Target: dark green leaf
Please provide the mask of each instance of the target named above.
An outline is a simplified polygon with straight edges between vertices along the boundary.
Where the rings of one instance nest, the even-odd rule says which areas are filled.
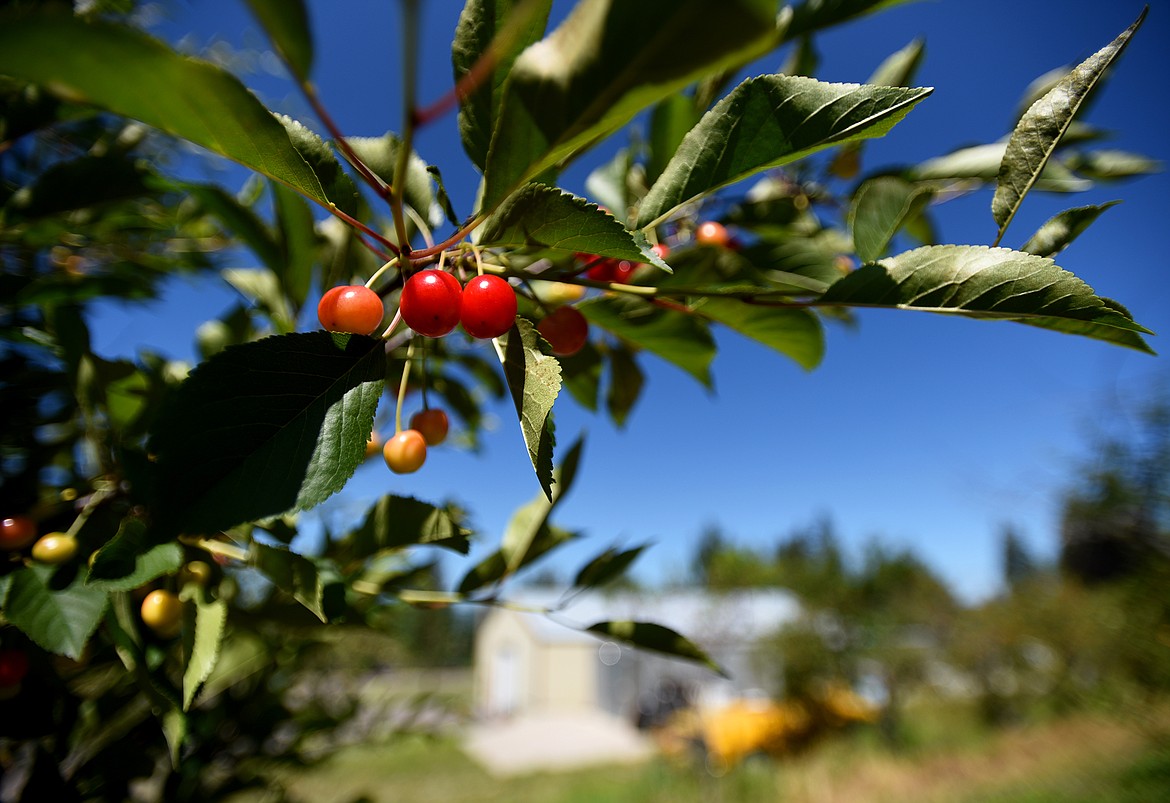
[[[602,371],[602,358],[596,346],[587,342],[583,349],[573,356],[560,358],[563,385],[579,404],[592,411],[596,410]]]
[[[314,200],[327,205],[328,201],[316,176],[296,151],[279,123],[236,78],[216,66],[178,54],[164,44],[133,29],[98,20],[86,22],[70,16],[44,14],[8,19],[0,27],[0,73],[37,83],[70,100],[90,103],[191,141],[294,188]]]
[[[610,161],[594,169],[586,178],[585,187],[586,191],[591,198],[616,216],[620,215],[623,221],[626,217],[626,210],[630,208],[629,176],[633,163],[631,152],[627,147],[618,151]]]
[[[222,278],[235,289],[253,306],[263,311],[273,323],[279,333],[288,333],[294,331],[296,327],[295,317],[281,286],[280,277],[273,271],[267,268],[228,268],[221,272]]]
[[[317,257],[317,238],[312,210],[303,198],[282,185],[272,183],[275,216],[281,237],[282,258],[276,271],[283,295],[295,317],[307,298]]]
[[[191,640],[185,646],[184,652],[188,657],[183,676],[183,709],[188,711],[203,684],[212,673],[218,660],[228,614],[228,606],[225,600],[207,598],[200,588],[195,595],[195,605],[186,607],[193,613],[194,621],[191,627],[189,622],[182,632]]]
[[[705,75],[746,63],[775,43],[775,0],[726,0],[714,15],[707,0],[642,0],[638,3],[609,0],[582,0],[552,34],[527,48],[515,61],[505,85],[486,163],[482,210],[489,213],[517,188],[553,167],[564,163],[590,145],[623,126],[641,110]]]
[[[196,368],[161,412],[150,445],[157,458],[156,525],[162,534],[177,532],[214,532],[241,523],[316,505],[340,489],[363,460],[383,382],[385,360],[382,340],[359,336],[348,337],[348,345],[340,349],[327,332],[282,335],[228,348]]]
[[[722,324],[793,359],[808,371],[818,366],[824,354],[824,336],[822,327],[817,317],[805,309],[790,309],[751,303],[731,298],[710,297],[696,301],[692,306],[697,313]]]
[[[1048,259],[1003,248],[946,245],[921,247],[875,264],[865,265],[830,287],[822,298],[823,303],[865,306],[880,306],[961,314],[979,318],[1017,320],[1048,328],[1119,342],[1110,332],[1123,332],[1126,344],[1149,351],[1137,333],[1150,333],[1125,314],[1098,297],[1089,286]]]
[[[820,29],[839,24],[864,15],[906,3],[911,0],[807,0],[794,8],[784,35],[790,39]]]
[[[186,182],[174,182],[173,188],[193,198],[205,210],[216,217],[229,235],[239,238],[268,269],[279,270],[282,258],[281,250],[267,224],[250,208],[218,186]]]
[[[549,498],[542,496],[516,510],[509,522],[501,539],[500,553],[510,574],[528,562],[527,557],[535,540],[548,528],[548,520],[555,507],[570,492],[578,467],[583,443],[579,438],[565,455],[561,464],[554,473],[554,494]]]
[[[84,209],[125,199],[147,195],[147,179],[150,173],[140,163],[121,154],[109,154],[100,156],[85,156],[52,165],[39,175],[33,183],[15,192],[4,208],[10,220],[29,220],[73,210]]]
[[[413,149],[407,161],[405,188],[405,200],[432,227],[442,221],[443,212],[436,202],[434,184],[427,164]],[[391,131],[380,137],[348,137],[346,141],[355,154],[374,173],[389,185],[394,185],[399,151],[403,142]]]
[[[145,523],[139,518],[126,518],[122,522],[117,534],[96,553],[86,581],[89,587],[106,592],[133,590],[159,577],[174,573],[183,564],[182,548],[176,542],[160,543],[153,541]]]
[[[326,561],[301,555],[282,547],[273,547],[257,542],[252,545],[251,564],[279,588],[293,597],[324,622],[331,621],[345,612],[345,586],[335,568]]]
[[[628,621],[602,621],[589,626],[587,631],[601,638],[620,641],[641,649],[657,652],[695,662],[706,666],[722,676],[728,677],[727,673],[702,650],[685,637],[666,627],[655,623]]]
[[[468,551],[470,530],[464,527],[461,512],[452,506],[438,507],[414,498],[391,495],[384,495],[371,507],[362,525],[349,537],[346,549],[348,558],[363,558],[382,550],[418,545],[440,546],[465,555]]]
[[[639,262],[653,263],[665,268],[661,261],[651,253],[649,244],[644,237],[636,237],[611,215],[588,201],[558,189],[535,183],[524,186],[497,209],[484,225],[478,244],[486,247],[497,246],[513,248],[530,247],[551,249],[569,253],[580,252]]]
[[[56,568],[47,566],[34,565],[13,573],[5,604],[4,615],[8,623],[18,628],[45,650],[79,660],[86,643],[101,620],[108,602],[107,592],[85,586],[82,573],[77,573],[69,583],[60,588]]]
[[[1063,250],[1096,220],[1107,209],[1120,203],[1120,201],[1111,201],[1104,204],[1078,207],[1063,211],[1043,224],[1020,250],[1024,252],[1044,257],[1054,257]]]
[[[246,0],[249,6],[264,28],[295,78],[303,82],[309,81],[313,59],[313,45],[308,16],[303,0]]]
[[[328,199],[343,211],[351,215],[356,215],[361,201],[358,189],[352,178],[343,168],[332,146],[319,135],[298,121],[286,115],[276,114],[276,118],[284,128],[293,146],[317,177]]]
[[[634,345],[642,347],[686,371],[706,386],[711,385],[710,364],[716,352],[715,344],[706,324],[694,315],[633,298],[615,297],[591,299],[578,305],[579,309],[592,324],[618,335]]]
[[[436,201],[442,209],[448,220],[452,225],[459,226],[460,221],[450,199],[445,187],[441,173],[438,167],[431,165],[427,165],[427,171],[435,183]]]
[[[908,171],[908,178],[918,181],[928,181],[974,179],[984,182],[990,182],[996,179],[1006,151],[1007,142],[998,142],[962,148],[945,155],[927,160]],[[1074,192],[1087,190],[1092,186],[1091,182],[1075,175],[1060,161],[1051,158],[1043,168],[1035,184],[1036,189],[1055,192]]]
[[[713,107],[687,135],[639,208],[637,226],[642,228],[660,221],[688,201],[759,172],[789,163],[829,146],[883,135],[933,90],[824,83],[798,76],[768,75],[747,79]]]
[[[644,387],[645,377],[632,352],[624,343],[615,343],[608,348],[610,378],[606,396],[606,408],[615,424],[620,427],[624,426]]]
[[[452,61],[456,83],[462,78],[491,50],[493,62],[490,78],[462,102],[459,114],[459,128],[465,151],[477,167],[483,170],[503,94],[503,85],[516,58],[524,48],[540,39],[546,28],[551,0],[468,0],[458,20],[452,45]]]
[[[561,386],[560,365],[556,358],[542,353],[539,345],[541,341],[533,325],[523,318],[517,318],[513,328],[504,336],[499,339],[500,353],[506,379],[510,389],[524,439],[540,485],[549,499],[553,498],[553,451],[555,440],[552,408]]]
[[[878,67],[866,82],[866,84],[899,87],[909,87],[921,63],[924,52],[924,40],[915,38],[911,43],[887,57]]]
[[[650,123],[648,140],[649,154],[646,164],[646,181],[651,184],[658,178],[671,160],[685,136],[698,121],[700,116],[695,107],[694,98],[684,93],[676,93],[665,98],[656,105],[650,118]]]
[[[584,566],[578,573],[573,582],[573,586],[579,588],[589,588],[601,586],[621,576],[647,546],[642,545],[628,550],[619,551],[613,548],[608,549]]]
[[[1101,149],[1069,156],[1065,163],[1069,169],[1081,173],[1094,180],[1107,181],[1128,178],[1156,173],[1162,170],[1161,162],[1141,155],[1118,150]]]
[[[882,257],[896,232],[909,220],[917,216],[932,196],[931,188],[909,182],[895,176],[882,176],[864,181],[855,192],[849,215],[849,225],[852,231],[855,250],[863,262],[870,262]]]
[[[458,587],[458,594],[468,594],[508,577],[511,573],[508,562],[502,551],[497,550],[484,559],[467,573],[462,579]],[[554,549],[559,547],[578,537],[577,533],[554,526],[548,525],[537,531],[516,570],[523,569]]]
[[[1000,240],[1028,192],[1036,182],[1067,128],[1109,67],[1120,55],[1146,16],[1148,6],[1130,27],[1104,48],[1080,64],[1030,107],[1020,120],[1009,140],[999,172],[992,207],[993,216],[999,227],[996,243]]]

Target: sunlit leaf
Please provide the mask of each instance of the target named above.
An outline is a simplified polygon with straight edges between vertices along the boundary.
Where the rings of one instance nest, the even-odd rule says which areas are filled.
[[[367,557],[381,550],[392,549],[415,545],[440,546],[465,555],[468,551],[470,530],[464,527],[461,512],[452,506],[439,507],[413,498],[387,494],[378,499],[370,509],[364,521],[347,539],[346,552],[350,559]]]
[[[906,46],[887,57],[875,70],[865,83],[875,85],[901,87],[909,87],[922,61],[925,49],[923,39],[915,39]]]
[[[972,179],[982,182],[990,182],[996,180],[1007,146],[1006,141],[967,147],[925,161],[907,171],[907,178],[918,181],[941,181]],[[1034,186],[1039,190],[1058,192],[1075,192],[1087,190],[1092,186],[1092,182],[1077,176],[1061,161],[1050,159],[1044,166]]]
[[[808,371],[814,368],[821,362],[824,351],[824,334],[819,319],[807,310],[772,307],[762,304],[754,304],[731,298],[709,297],[697,301],[691,306],[697,313],[722,324],[792,359]]]
[[[41,565],[33,565],[13,573],[5,602],[4,615],[8,623],[18,628],[45,650],[78,660],[87,642],[101,620],[108,602],[107,592],[85,586],[82,572],[76,572],[73,577],[61,584],[57,568]]]
[[[591,324],[611,332],[681,368],[706,386],[711,384],[710,365],[716,351],[714,341],[705,322],[688,313],[640,300],[616,296],[609,298],[596,298],[581,303],[577,306]]]
[[[907,221],[917,215],[932,196],[931,188],[909,182],[895,176],[881,176],[862,183],[855,192],[849,215],[849,223],[852,233],[856,252],[863,262],[873,261],[884,255],[887,247],[895,234]]]
[[[876,263],[865,265],[830,287],[821,300],[825,303],[865,306],[877,306],[960,314],[978,318],[1017,320],[1060,331],[1069,331],[1150,351],[1138,334],[1150,332],[1134,322],[1128,314],[1100,298],[1080,279],[1056,265],[1052,260],[1008,249],[973,246],[942,245],[922,247]]]
[[[281,335],[228,348],[194,369],[159,416],[150,445],[157,459],[155,527],[160,538],[169,532],[214,532],[237,524],[316,505],[340,489],[363,460],[382,386],[385,362],[382,340],[352,335],[342,349],[327,332]]]
[[[1022,117],[1010,137],[999,172],[992,207],[993,216],[999,227],[997,243],[1014,217],[1027,193],[1034,185],[1069,125],[1107,70],[1120,55],[1146,16],[1148,6],[1130,27],[1108,45],[1081,63],[1031,106]]]
[[[507,79],[486,162],[482,209],[488,213],[516,189],[554,166],[563,164],[588,146],[620,128],[642,110],[706,74],[748,62],[775,42],[775,0],[726,0],[714,15],[707,0],[642,0],[636,3],[611,0],[582,0],[552,34],[528,47],[516,60]]]
[[[349,137],[345,140],[358,158],[387,184],[394,185],[398,156],[402,143],[399,137],[391,131],[380,137]],[[432,175],[426,163],[413,149],[407,161],[405,189],[405,201],[416,210],[428,224],[434,226],[441,222],[443,213],[436,200]]]
[[[1063,250],[1096,220],[1107,209],[1120,203],[1120,201],[1112,201],[1099,205],[1090,205],[1069,209],[1061,212],[1043,224],[1020,250],[1024,252],[1044,257],[1053,257]]]
[[[1094,180],[1106,181],[1129,178],[1156,173],[1162,171],[1162,162],[1137,154],[1119,150],[1107,149],[1100,149],[1071,155],[1065,160],[1068,167]]]
[[[128,591],[139,587],[159,577],[174,573],[182,565],[183,555],[181,547],[173,542],[159,544],[151,542],[146,524],[142,519],[129,517],[123,520],[115,537],[98,550],[88,573],[87,583],[90,587],[104,591]]]
[[[212,673],[218,660],[228,614],[228,603],[222,599],[211,599],[200,589],[195,595],[194,606],[186,606],[193,614],[193,627],[185,627],[183,633],[190,638],[190,643],[185,645],[185,652],[188,656],[183,676],[183,710],[189,710],[202,685]]]
[[[191,141],[283,183],[324,205],[329,203],[317,177],[292,146],[280,123],[234,76],[216,66],[178,54],[164,44],[133,29],[99,20],[83,21],[72,16],[44,14],[8,19],[0,27],[0,73],[36,83],[69,100],[90,103]]]
[[[297,120],[283,114],[276,114],[276,118],[283,126],[293,146],[317,177],[328,199],[344,212],[353,215],[357,213],[360,201],[358,188],[351,177],[343,168],[331,144],[327,142],[318,134]]]
[[[623,642],[635,647],[699,663],[709,668],[724,677],[728,677],[727,672],[716,663],[701,649],[688,639],[667,627],[655,623],[628,621],[602,621],[588,627],[587,631],[601,638]]]
[[[654,224],[688,201],[759,172],[800,159],[829,146],[883,135],[933,90],[927,88],[909,89],[848,84],[829,84],[798,76],[766,75],[747,79],[713,107],[687,135],[639,208],[637,226],[641,228]]]
[[[529,455],[540,484],[549,500],[553,499],[553,449],[555,444],[554,425],[552,414],[553,405],[561,387],[560,366],[556,358],[543,353],[540,348],[540,340],[533,325],[523,318],[517,318],[513,328],[499,340],[504,373],[511,393]]]
[[[308,16],[303,0],[246,0],[249,6],[268,34],[273,43],[297,79],[307,81],[310,75],[313,61],[313,45]]]
[[[250,564],[261,572],[279,588],[293,597],[324,622],[331,621],[345,611],[345,586],[335,568],[326,561],[299,554],[282,547],[274,547],[259,543],[253,543]]]

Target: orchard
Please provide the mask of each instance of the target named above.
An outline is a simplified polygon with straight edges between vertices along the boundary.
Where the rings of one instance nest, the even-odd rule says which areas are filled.
[[[866,142],[888,136],[938,89],[915,86],[921,42],[896,51],[872,74],[847,85],[808,78],[800,59],[820,33],[900,2],[725,0],[715,15],[706,0],[579,0],[566,17],[551,16],[551,0],[467,0],[452,38],[450,91],[438,98],[417,96],[418,0],[401,0],[401,63],[392,76],[369,73],[371,103],[387,79],[403,82],[399,129],[373,138],[342,131],[314,84],[314,39],[305,0],[245,0],[313,119],[272,113],[235,74],[143,33],[128,3],[21,2],[0,9],[0,255],[3,259],[4,456],[0,505],[0,770],[24,773],[14,799],[122,800],[146,777],[159,800],[211,800],[262,782],[241,742],[263,746],[266,761],[300,762],[319,719],[284,704],[286,655],[326,644],[330,626],[373,626],[404,609],[507,604],[509,580],[574,537],[552,520],[577,475],[583,442],[558,439],[553,412],[564,393],[622,423],[639,398],[645,360],[665,361],[703,382],[716,351],[713,330],[729,329],[810,370],[823,358],[826,326],[869,306],[1019,323],[1151,353],[1146,327],[1059,264],[1059,257],[1111,204],[1070,207],[1025,236],[1004,237],[1028,195],[1066,182],[1135,177],[1151,170],[1139,156],[1095,148],[1099,135],[1078,117],[1147,15],[1107,40],[1069,43],[1069,56],[1100,48],[1073,69],[1031,88],[1024,110],[1004,140],[910,165],[870,164]],[[464,448],[480,438],[518,438],[531,463],[534,500],[517,510],[505,534],[477,534],[498,545],[447,588],[426,583],[418,556],[438,549],[466,557],[473,533],[459,506],[394,493],[399,474],[427,473],[428,451]],[[191,369],[148,352],[114,360],[94,352],[85,312],[98,298],[148,299],[165,277],[219,272],[247,301],[196,332],[202,360]],[[298,547],[298,516],[335,496],[367,459],[379,463],[389,489],[351,530],[327,533],[320,550]],[[989,243],[936,243],[933,206],[982,190],[990,196]],[[642,623],[600,621],[587,630],[613,640],[710,664],[685,634]],[[626,148],[591,174],[592,198],[559,188],[558,176],[607,138],[637,129]],[[227,187],[172,169],[187,145],[251,171],[246,187]],[[596,587],[618,578],[643,548],[606,550],[581,567],[569,591]],[[482,181],[477,193],[457,198],[442,181],[450,162],[467,159]],[[426,152],[427,131],[457,125],[465,154]],[[509,399],[516,418],[489,432],[484,405]],[[789,54],[782,72],[739,74],[768,54]],[[230,267],[219,255],[244,251],[259,267]],[[273,590],[257,602],[240,590],[258,582]]]

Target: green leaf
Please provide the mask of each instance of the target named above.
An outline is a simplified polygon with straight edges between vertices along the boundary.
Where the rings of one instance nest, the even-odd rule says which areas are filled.
[[[229,268],[220,272],[223,278],[252,304],[260,308],[273,322],[281,333],[292,332],[296,326],[295,317],[283,290],[279,276],[273,271],[267,268]]]
[[[1045,328],[1076,333],[1150,351],[1137,333],[1149,333],[1127,314],[1098,297],[1086,283],[1048,259],[1000,247],[943,245],[922,247],[876,263],[865,265],[831,286],[821,299],[821,303],[888,307],[960,314],[972,317],[1021,321]]]
[[[552,458],[555,441],[552,408],[561,386],[560,365],[556,358],[542,353],[539,345],[541,341],[533,325],[523,318],[517,318],[513,328],[499,340],[499,349],[505,375],[513,400],[530,458],[541,486],[549,500],[553,498]]]
[[[63,584],[55,567],[33,565],[13,573],[5,604],[4,615],[8,623],[18,628],[45,650],[79,660],[86,643],[105,613],[108,597],[105,591],[86,587],[81,572]]]
[[[645,377],[632,352],[624,343],[615,343],[608,348],[610,378],[606,396],[606,408],[615,424],[623,428],[633,408],[641,394],[645,381]]]
[[[907,178],[918,181],[943,181],[973,179],[983,182],[990,182],[996,179],[1007,147],[1007,142],[997,142],[962,148],[942,156],[929,159],[907,171]],[[1093,183],[1073,174],[1065,164],[1055,159],[1050,159],[1043,168],[1035,184],[1035,189],[1057,192],[1077,192],[1089,189]]]
[[[686,137],[639,207],[637,226],[643,228],[659,222],[688,201],[759,172],[788,163],[830,146],[884,135],[920,101],[933,91],[928,88],[909,89],[851,84],[829,84],[798,76],[766,75],[747,79],[709,111]]]
[[[135,30],[99,20],[85,21],[70,16],[45,14],[8,18],[0,28],[0,73],[39,84],[67,100],[92,104],[186,139],[285,184],[323,205],[329,204],[318,178],[295,150],[279,122],[233,75],[208,63],[180,55],[162,43]]]
[[[578,308],[591,323],[623,338],[630,343],[642,347],[684,370],[706,386],[711,385],[710,366],[716,351],[715,344],[706,324],[696,316],[670,308],[654,305],[638,299],[614,296],[591,299],[579,304]]]
[[[849,214],[849,225],[852,231],[856,254],[865,262],[874,261],[885,254],[888,244],[899,229],[910,219],[916,216],[929,201],[933,193],[930,188],[909,182],[895,176],[882,176],[864,181],[855,192]]]
[[[587,631],[601,638],[621,641],[635,647],[693,661],[708,667],[723,677],[729,677],[726,671],[717,664],[702,650],[688,639],[667,627],[649,622],[621,621],[602,621],[588,627]]]
[[[684,93],[676,93],[665,98],[655,106],[650,118],[648,141],[649,155],[646,161],[646,181],[651,185],[664,170],[688,132],[699,121],[699,113],[695,106],[694,98]]]
[[[611,0],[581,0],[552,34],[527,48],[514,63],[507,79],[486,162],[482,212],[490,212],[518,187],[570,159],[595,142],[621,128],[641,110],[678,91],[702,76],[746,63],[775,44],[775,0],[726,0],[714,15],[707,0],[642,0],[636,3]]]
[[[298,80],[304,82],[309,80],[313,59],[313,45],[308,16],[303,0],[247,0],[248,5],[265,30],[283,59]]]
[[[633,163],[632,154],[628,148],[621,148],[610,161],[594,169],[586,178],[585,189],[589,196],[603,207],[608,208],[611,214],[620,215],[624,218],[630,205],[629,176]]]
[[[470,530],[464,527],[462,513],[453,506],[438,507],[414,498],[391,495],[384,495],[373,504],[361,526],[347,538],[347,554],[352,558],[363,558],[379,551],[417,545],[439,546],[464,554],[468,554]]]
[[[1156,173],[1162,170],[1161,162],[1141,155],[1119,150],[1100,149],[1093,151],[1071,155],[1066,161],[1067,168],[1085,175],[1091,179],[1104,181],[1128,178]]]
[[[104,592],[127,591],[135,589],[159,577],[174,573],[183,563],[182,548],[175,542],[159,543],[152,540],[145,523],[139,518],[128,517],[122,521],[117,534],[96,553],[86,579],[87,586]]]
[[[404,200],[430,225],[435,226],[442,221],[443,211],[436,201],[433,179],[427,163],[412,149],[407,162]],[[402,140],[391,131],[379,137],[349,137],[345,140],[358,158],[375,174],[388,184],[394,186],[399,152],[402,146]]]
[[[807,0],[794,8],[785,32],[785,38],[791,39],[809,32],[845,22],[864,15],[903,4],[912,0]]]
[[[636,237],[610,214],[582,198],[546,185],[530,183],[513,195],[495,211],[485,224],[479,239],[480,246],[513,248],[530,247],[548,249],[569,253],[580,252],[665,266],[651,251],[644,237]]]
[[[646,548],[646,544],[626,550],[619,551],[614,548],[610,548],[592,560],[579,571],[573,582],[573,586],[577,588],[592,588],[604,585],[621,576]]]
[[[250,560],[251,565],[271,580],[278,588],[292,596],[314,614],[323,622],[331,622],[346,610],[345,586],[335,568],[327,561],[302,555],[282,547],[276,547],[253,542]]]
[[[921,63],[924,53],[924,40],[916,39],[903,48],[893,53],[882,62],[865,83],[873,85],[901,87],[909,87]]]
[[[1120,203],[1116,200],[1099,205],[1090,205],[1069,209],[1061,212],[1043,224],[1020,250],[1024,252],[1044,257],[1053,257],[1063,250],[1095,221],[1107,209]]]
[[[303,198],[282,185],[272,183],[275,214],[281,237],[282,257],[276,270],[283,298],[291,308],[294,319],[307,298],[317,257],[318,243],[312,211]]]
[[[525,563],[533,543],[544,529],[548,529],[548,520],[555,507],[571,489],[578,467],[583,443],[579,438],[565,455],[560,466],[554,474],[554,494],[549,498],[542,496],[519,508],[512,516],[501,539],[500,553],[504,560],[508,573],[512,573]]]
[[[560,358],[563,385],[577,402],[587,409],[593,411],[597,409],[598,396],[601,382],[602,364],[601,355],[596,346],[587,342],[580,352],[574,355]]]
[[[283,126],[294,148],[309,166],[317,177],[329,200],[333,201],[339,209],[351,215],[357,214],[361,200],[358,188],[349,174],[345,172],[331,144],[326,142],[322,137],[298,121],[286,115],[276,114],[276,118]]]
[[[819,319],[808,310],[773,307],[761,304],[754,304],[731,298],[710,297],[696,301],[692,306],[697,313],[722,324],[794,360],[804,369],[811,370],[819,365],[824,353],[824,334]]]
[[[1106,71],[1120,55],[1148,13],[1147,6],[1132,25],[1108,45],[1081,63],[1031,106],[1018,123],[1009,140],[999,172],[992,207],[993,216],[999,227],[996,243],[1000,240],[1028,192],[1032,188],[1065,132]]]
[[[524,48],[540,39],[546,27],[552,0],[468,0],[461,13],[452,44],[452,61],[455,81],[459,82],[490,50],[493,63],[490,79],[485,81],[461,103],[458,122],[464,149],[475,165],[483,170],[503,94],[503,85],[517,56]]]
[[[83,209],[146,195],[150,173],[135,159],[131,159],[122,154],[107,154],[98,156],[89,155],[53,164],[39,174],[33,182],[14,193],[4,208],[9,220],[31,220],[70,211]]]
[[[158,534],[214,532],[242,523],[316,505],[340,489],[363,460],[383,382],[385,360],[382,340],[350,335],[346,346],[340,348],[328,332],[281,335],[227,348],[196,368],[160,413],[150,445],[157,458],[155,513]]]
[[[191,197],[205,210],[219,220],[228,234],[240,239],[265,266],[275,271],[280,268],[282,255],[273,233],[252,208],[241,203],[221,187],[191,182],[171,182],[170,187]]]
[[[188,657],[183,677],[183,710],[189,710],[204,682],[210,677],[218,660],[227,620],[228,606],[225,600],[206,598],[202,589],[196,593],[194,606],[187,606],[194,614],[194,627],[184,627],[183,634],[190,634],[190,643],[186,644],[184,652]]]

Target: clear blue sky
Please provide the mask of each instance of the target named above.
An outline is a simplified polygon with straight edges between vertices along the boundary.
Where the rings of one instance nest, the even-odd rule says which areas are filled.
[[[863,311],[856,331],[829,326],[825,363],[811,373],[734,334],[720,333],[711,394],[677,369],[645,356],[648,386],[625,430],[582,410],[565,394],[557,409],[558,437],[566,447],[581,430],[587,432],[583,470],[556,521],[587,536],[554,565],[567,573],[610,544],[656,543],[634,572],[649,582],[681,578],[704,526],[715,523],[737,542],[765,546],[792,529],[829,516],[846,547],[857,552],[870,540],[912,547],[967,600],[982,598],[999,587],[1000,528],[1012,523],[1039,554],[1054,553],[1060,494],[1095,431],[1118,424],[1160,382],[1170,380],[1164,359],[1023,326],[903,312]],[[1055,67],[1076,63],[1107,43],[1136,18],[1143,4],[1055,0],[944,0],[918,3],[857,21],[820,38],[821,80],[862,82],[885,56],[921,35],[927,51],[917,82],[937,90],[884,139],[867,147],[867,167],[911,162],[1005,135],[1020,95],[1031,80]],[[1170,324],[1165,233],[1170,181],[1165,173],[1070,196],[1030,195],[1004,241],[1017,247],[1046,219],[1063,208],[1124,198],[1057,260],[1103,294],[1125,302],[1138,321],[1166,337]],[[316,30],[316,84],[345,132],[371,136],[400,128],[397,3],[389,0],[310,1]],[[436,448],[419,474],[399,478],[374,461],[362,467],[344,493],[323,507],[322,515],[344,519],[384,492],[457,500],[471,512],[485,550],[494,547],[512,510],[539,492],[510,408],[499,408],[499,425],[479,455]],[[1118,132],[1110,147],[1141,152],[1170,164],[1170,121],[1164,79],[1170,72],[1170,6],[1158,3],[1085,119]],[[190,360],[194,327],[236,301],[227,285],[176,283],[156,305],[102,309],[94,316],[95,346],[105,354],[128,354],[145,345]],[[217,36],[244,47],[263,47],[259,30],[237,0],[172,3],[157,31],[172,40],[190,31],[194,44],[207,45]],[[461,2],[433,0],[425,5],[420,99],[434,99],[450,85],[449,43]],[[416,147],[425,160],[439,164],[460,212],[468,210],[477,177],[461,150],[453,115],[424,130]],[[987,192],[946,204],[936,212],[944,242],[988,244],[996,235]],[[245,77],[270,105],[308,122],[312,119],[294,87],[264,73]],[[583,193],[584,168],[568,172],[565,187]],[[783,56],[771,56],[750,71],[774,71]],[[621,134],[600,148],[603,156],[625,142]],[[452,580],[471,563],[447,563]],[[225,170],[223,180],[235,184],[240,174]]]

